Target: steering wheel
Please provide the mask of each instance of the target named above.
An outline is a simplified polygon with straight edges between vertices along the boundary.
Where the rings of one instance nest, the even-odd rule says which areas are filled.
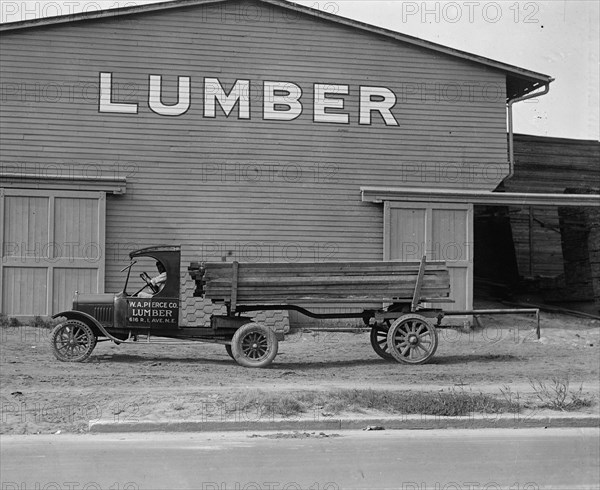
[[[140,275],[141,278],[152,291],[155,294],[159,292],[159,288],[152,283],[150,277],[146,272],[142,272]]]

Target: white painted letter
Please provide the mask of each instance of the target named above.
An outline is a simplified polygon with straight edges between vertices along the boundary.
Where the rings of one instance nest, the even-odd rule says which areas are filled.
[[[100,72],[100,88],[99,112],[134,114],[138,113],[138,103],[112,103],[112,73]]]
[[[300,99],[302,95],[302,90],[299,86],[289,82],[278,82],[264,81],[264,101],[263,118],[266,120],[273,120],[288,121],[293,120],[300,116],[303,108]],[[285,92],[285,95],[276,95],[276,92]]]
[[[250,80],[237,80],[234,86],[228,94],[225,93],[218,79],[214,78],[205,78],[204,97],[204,117],[212,118],[216,117],[216,106],[215,101],[216,99],[227,117],[230,115],[237,102],[239,101],[238,115],[238,119],[250,119]]]
[[[371,111],[378,111],[384,119],[386,125],[391,126],[397,126],[399,125],[390,110],[396,105],[396,95],[390,90],[384,87],[367,87],[360,88],[360,119],[359,123],[362,125],[371,125]],[[383,99],[377,101],[371,100],[374,96]]]
[[[349,124],[349,114],[335,113],[330,113],[326,112],[326,108],[344,109],[344,99],[328,98],[327,95],[332,94],[338,94],[347,95],[349,92],[349,85],[335,85],[315,84],[314,89],[314,122],[327,123]]]
[[[148,103],[151,110],[159,115],[168,116],[178,116],[184,114],[190,108],[190,77],[178,77],[178,102],[174,105],[164,105],[162,102],[162,77],[158,75],[150,75],[149,97]]]

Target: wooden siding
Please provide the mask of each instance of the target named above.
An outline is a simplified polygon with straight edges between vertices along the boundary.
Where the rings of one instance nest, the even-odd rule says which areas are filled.
[[[383,259],[383,214],[380,206],[360,202],[359,185],[401,185],[493,189],[506,174],[505,74],[488,67],[321,20],[271,7],[261,19],[221,14],[219,10],[204,6],[3,33],[0,63],[2,82],[2,162],[7,171],[29,170],[43,175],[57,172],[127,177],[127,194],[108,198],[106,213],[106,290],[117,290],[122,282],[120,270],[130,249],[161,243],[183,245],[183,264],[192,259],[218,260],[227,255],[242,261]],[[240,79],[251,80],[251,120],[237,119],[237,109],[227,118],[217,106],[217,118],[203,118],[203,77],[217,77],[227,91]],[[304,112],[297,120],[286,122],[262,120],[262,82],[266,80],[290,81],[302,87]],[[343,97],[351,121],[347,125],[313,123],[313,83],[348,84],[350,93]],[[359,86],[384,86],[396,92],[399,101],[392,111],[400,126],[386,126],[376,113],[371,126],[358,125]],[[192,78],[190,111],[179,117],[158,116],[147,108],[148,75],[163,75],[163,103],[175,104],[177,75]],[[99,72],[112,72],[115,102],[139,102],[139,114],[98,113]],[[266,7],[243,2],[250,10]]]
[[[600,142],[521,135],[515,135],[515,175],[505,183],[505,189],[510,192],[553,193],[564,193],[566,189],[594,189],[600,193]],[[560,221],[557,207],[510,207],[510,220],[520,276],[532,277],[541,276],[554,277],[562,275],[564,271]]]

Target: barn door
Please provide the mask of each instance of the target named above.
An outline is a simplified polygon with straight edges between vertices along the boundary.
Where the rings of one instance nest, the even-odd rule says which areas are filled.
[[[47,316],[70,308],[74,292],[91,293],[104,292],[104,246],[105,194],[100,192],[43,191],[24,189],[0,189],[0,220],[2,261],[0,267],[0,311],[9,316]]]
[[[451,298],[455,303],[436,305],[447,310],[471,310],[473,301],[472,297],[473,281],[473,205],[457,204],[386,202],[384,212],[385,216],[384,259],[389,260],[416,261],[426,254],[428,260],[445,260],[449,269],[451,286]],[[453,322],[468,320],[468,317],[453,317]]]

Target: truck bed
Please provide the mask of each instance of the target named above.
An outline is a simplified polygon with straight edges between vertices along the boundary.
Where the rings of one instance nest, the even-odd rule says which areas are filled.
[[[239,305],[268,304],[297,304],[322,301],[387,302],[410,301],[413,297],[419,273],[420,262],[373,261],[367,262],[275,263],[192,263],[189,270],[196,283],[195,296],[202,296],[216,303],[231,303]],[[422,298],[447,298],[450,293],[449,274],[444,262],[425,262],[420,294]]]

